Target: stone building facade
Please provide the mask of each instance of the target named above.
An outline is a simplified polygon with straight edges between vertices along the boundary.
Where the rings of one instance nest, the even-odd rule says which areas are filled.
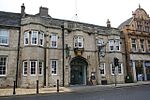
[[[144,9],[139,6],[139,8],[138,8],[132,13],[132,17],[127,20],[120,25],[119,28],[123,33],[125,38],[126,57],[127,65],[127,74],[130,76],[132,76],[134,82],[139,81],[150,80],[150,34],[150,18],[149,16]]]
[[[9,16],[7,12],[0,12],[0,87],[14,86],[13,85],[13,81],[15,81],[16,77],[16,73],[18,65],[17,66],[18,60],[18,53],[19,47],[18,45],[19,41],[19,37],[18,39],[20,32],[20,23],[21,15],[16,13],[9,13]]]
[[[80,85],[91,85],[91,83],[96,84],[105,84],[124,83],[124,78],[126,74],[126,69],[124,43],[124,38],[121,32],[116,28],[112,28],[108,19],[107,23],[107,27],[90,24],[72,21],[52,18],[48,13],[48,8],[40,7],[39,13],[35,15],[30,15],[25,13],[25,7],[23,4],[21,7],[21,13],[17,15],[20,16],[18,19],[19,20],[17,28],[14,30],[13,26],[10,26],[10,32],[8,37],[10,46],[2,46],[0,51],[0,55],[4,55],[6,53],[8,60],[4,61],[8,64],[4,66],[7,70],[4,75],[0,75],[0,80],[5,80],[2,82],[0,82],[1,86],[5,85],[8,86],[13,86],[12,82],[15,80],[20,87],[35,87],[37,79],[39,81],[39,85],[43,87],[44,86],[56,86],[57,80],[59,80],[61,86]],[[114,58],[118,58],[119,62],[118,66],[114,66]],[[10,51],[4,50],[6,48]],[[11,12],[6,14],[12,14]],[[1,26],[0,29],[4,29]]]

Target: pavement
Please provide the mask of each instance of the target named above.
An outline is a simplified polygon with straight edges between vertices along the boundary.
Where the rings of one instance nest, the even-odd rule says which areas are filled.
[[[83,92],[97,91],[101,91],[110,89],[114,88],[129,87],[134,86],[145,85],[149,85],[150,83],[150,81],[140,81],[135,83],[131,83],[117,84],[115,87],[115,84],[106,85],[102,85],[88,86],[83,86],[79,85],[77,86],[63,87],[59,87],[59,92]],[[19,88],[17,88],[15,90],[15,94],[13,94],[13,88],[3,88],[5,89],[0,89],[0,96],[6,96],[21,95],[27,95],[36,94],[36,89]],[[57,88],[55,87],[52,87],[48,88],[39,88],[39,94],[48,93],[46,94],[51,93],[58,93],[57,90]]]

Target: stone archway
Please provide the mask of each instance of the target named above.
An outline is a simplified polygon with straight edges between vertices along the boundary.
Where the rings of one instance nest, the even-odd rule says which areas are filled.
[[[70,72],[70,84],[73,85],[86,85],[87,81],[87,70],[88,64],[85,58],[81,57],[76,57],[74,58],[73,58],[70,64],[71,69]]]

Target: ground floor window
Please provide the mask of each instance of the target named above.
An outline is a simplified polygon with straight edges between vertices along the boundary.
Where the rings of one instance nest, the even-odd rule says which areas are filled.
[[[27,61],[24,61],[23,64],[23,75],[26,76],[27,74]]]
[[[6,58],[8,57],[0,56],[0,76],[5,76],[6,74]]]
[[[57,75],[57,60],[51,60],[51,74],[53,75]]]
[[[43,62],[40,61],[39,64],[39,75],[43,75]]]
[[[23,76],[26,76],[28,73],[28,67],[30,71],[29,70],[30,75],[34,76],[34,75],[38,74],[39,75],[43,75],[43,61],[38,61],[34,60],[36,61],[23,61]],[[29,67],[28,65],[29,62]]]
[[[119,66],[116,66],[116,67],[112,64],[110,64],[111,72],[112,75],[119,74],[119,75],[123,74],[123,67],[122,63],[119,63]]]
[[[101,63],[100,66],[99,70],[100,68],[100,74],[103,76],[105,76],[105,63]]]

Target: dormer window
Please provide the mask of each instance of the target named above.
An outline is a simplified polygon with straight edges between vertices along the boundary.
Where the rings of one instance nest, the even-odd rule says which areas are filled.
[[[83,48],[83,37],[81,36],[75,36],[74,39],[74,48]]]

